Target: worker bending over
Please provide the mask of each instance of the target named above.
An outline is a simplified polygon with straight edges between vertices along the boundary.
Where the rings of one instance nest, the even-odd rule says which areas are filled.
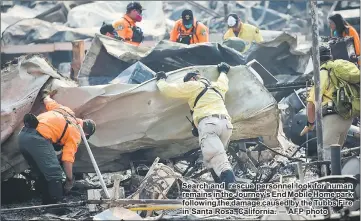
[[[320,60],[321,64],[320,77],[320,91],[322,98],[322,102],[321,106],[322,110],[323,144],[323,156],[324,160],[331,160],[331,153],[330,146],[333,144],[338,144],[342,147],[346,139],[348,131],[353,121],[353,117],[349,109],[340,108],[340,102],[348,98],[347,92],[342,93],[339,89],[339,84],[335,84],[339,78],[336,78],[336,71],[338,76],[345,76],[344,79],[351,79],[351,77],[347,77],[350,73],[354,73],[359,83],[360,72],[354,63],[344,60],[339,59],[335,60],[332,60],[331,49],[327,46],[320,46]],[[315,86],[313,86],[310,91],[307,101],[307,111],[308,121],[306,126],[301,133],[301,137],[308,132],[314,130],[315,116]],[[358,88],[354,93],[354,95],[359,98]],[[345,86],[348,84],[347,81],[342,81]],[[338,93],[338,97],[334,95]]]
[[[144,39],[143,33],[140,27],[136,27],[136,22],[142,22],[142,11],[144,10],[141,5],[137,2],[132,2],[127,5],[126,14],[119,20],[115,21],[111,24],[106,24],[104,23],[100,30],[100,33],[121,40],[125,41],[127,43],[137,46],[139,46]]]
[[[221,182],[225,182],[226,186],[230,183],[235,182],[235,177],[230,163],[225,150],[229,143],[233,127],[232,123],[224,102],[225,95],[228,90],[228,80],[227,76],[230,66],[225,63],[220,63],[217,68],[220,74],[216,82],[210,82],[196,73],[188,73],[184,78],[183,83],[169,83],[165,82],[166,76],[164,72],[160,72],[156,74],[157,85],[161,93],[169,97],[186,99],[191,109],[195,129],[199,133],[195,137],[199,135],[199,141],[203,157],[203,161],[206,167],[214,170]]]
[[[225,34],[224,35],[223,39],[226,40],[232,37],[237,37],[244,41],[246,44],[245,48],[243,52],[247,51],[251,45],[252,42],[254,41],[258,43],[263,41],[263,38],[261,34],[260,35],[260,30],[256,27],[252,25],[248,24],[242,23],[239,17],[235,14],[231,14],[228,16],[227,23],[229,28]]]
[[[190,44],[194,44],[198,43],[209,42],[209,31],[207,27],[202,23],[198,21],[194,18],[193,13],[191,10],[184,10],[182,13],[182,19],[177,20],[170,34],[170,41],[181,43],[189,45]]]
[[[37,117],[31,114],[24,115],[24,126],[18,136],[19,149],[33,171],[39,175],[38,183],[42,196],[43,204],[51,204],[56,203],[62,200],[64,190],[65,194],[69,192],[73,186],[74,180],[72,170],[76,152],[81,140],[81,134],[79,130],[78,125],[82,127],[87,139],[95,132],[95,124],[93,120],[88,119],[82,120],[74,116],[74,112],[69,108],[61,105],[51,98],[48,93],[44,93],[43,99],[47,112],[40,114]],[[63,184],[63,171],[57,157],[55,150],[62,151],[61,159],[66,178],[64,187]]]
[[[345,21],[343,17],[339,14],[336,14],[329,17],[329,24],[331,31],[331,37],[347,37],[345,36],[353,37],[355,51],[357,55],[352,55],[353,62],[357,62],[358,58],[356,57],[360,56],[360,39],[358,34],[355,28]]]

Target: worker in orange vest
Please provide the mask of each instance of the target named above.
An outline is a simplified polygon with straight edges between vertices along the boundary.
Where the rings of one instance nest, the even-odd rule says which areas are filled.
[[[355,52],[356,54],[352,56],[352,57],[356,63],[357,62],[360,55],[360,38],[355,28],[353,27],[347,22],[345,20],[340,14],[336,14],[329,17],[329,24],[331,31],[331,37],[347,37],[345,36],[353,37]],[[360,64],[360,62],[357,63]]]
[[[136,2],[132,2],[127,5],[126,14],[120,19],[110,24],[103,23],[103,25],[100,30],[100,33],[105,35],[119,39],[133,45],[139,46],[142,41],[143,43],[144,37],[143,33],[140,27],[136,26],[136,23],[142,21],[142,13],[143,9],[140,3]]]
[[[190,44],[195,44],[199,43],[208,42],[209,40],[209,31],[207,27],[202,23],[198,21],[194,18],[193,13],[191,10],[184,10],[182,13],[182,18],[176,21],[174,26],[170,34],[170,41],[181,43],[189,45]]]
[[[21,130],[18,136],[18,142],[20,151],[34,173],[38,175],[36,182],[37,189],[41,192],[43,204],[52,204],[61,202],[63,196],[63,192],[68,193],[72,188],[74,183],[73,170],[73,166],[76,152],[81,141],[81,134],[79,126],[81,126],[88,140],[95,131],[95,122],[90,119],[80,119],[75,117],[73,111],[69,108],[59,104],[49,96],[55,93],[44,93],[42,97],[47,111],[37,116],[29,113],[24,116],[24,126]],[[60,164],[57,157],[56,151],[62,152],[61,159],[63,170]],[[63,169],[65,173],[65,184],[64,182]]]

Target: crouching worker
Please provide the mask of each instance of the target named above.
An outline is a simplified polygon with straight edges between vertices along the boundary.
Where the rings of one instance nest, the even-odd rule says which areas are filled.
[[[169,83],[165,82],[166,76],[164,72],[159,72],[156,77],[157,81],[157,85],[161,93],[169,97],[187,99],[190,106],[194,124],[193,135],[198,136],[203,156],[203,162],[208,169],[213,170],[220,179],[220,182],[225,182],[227,188],[229,183],[235,183],[235,177],[226,153],[226,148],[231,137],[233,128],[232,123],[224,102],[225,95],[228,90],[228,80],[227,76],[230,66],[225,63],[218,64],[218,70],[220,74],[216,82],[210,82],[196,73],[188,73],[184,78],[184,82],[180,83]]]
[[[143,32],[141,28],[135,24],[142,21],[142,13],[144,9],[139,2],[132,2],[127,5],[126,10],[126,14],[119,20],[115,21],[111,24],[107,23],[103,23],[103,24],[100,30],[101,34],[121,40],[127,43],[135,46],[139,46],[142,41],[143,43],[144,37]]]
[[[47,111],[37,116],[30,114],[24,115],[24,126],[18,136],[18,142],[20,150],[32,170],[39,175],[38,184],[42,197],[43,204],[52,204],[62,201],[63,193],[67,194],[73,186],[74,180],[72,170],[76,152],[81,140],[81,134],[77,125],[83,126],[82,127],[87,139],[95,132],[95,124],[93,120],[88,119],[82,120],[74,116],[74,112],[69,108],[59,104],[49,96],[57,92],[48,93],[44,91],[42,98]],[[63,168],[60,164],[56,154],[55,149],[62,150],[62,154],[61,159]],[[63,169],[66,177],[64,185],[63,186]]]

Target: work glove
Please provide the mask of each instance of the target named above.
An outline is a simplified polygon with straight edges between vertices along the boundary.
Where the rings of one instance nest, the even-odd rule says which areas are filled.
[[[314,130],[314,123],[312,123],[312,124],[308,122],[307,125],[307,127],[306,125],[302,131],[301,130],[300,136],[302,136],[309,132]]]
[[[47,98],[48,94],[51,98],[52,97],[57,93],[57,90],[49,91],[51,90],[45,89],[42,91],[41,98],[41,100],[44,100],[46,96]]]
[[[167,77],[164,71],[159,71],[161,72],[157,72],[156,75],[156,79],[157,81],[161,79],[166,79]]]
[[[230,68],[230,67],[227,63],[223,62],[221,62],[221,63],[217,65],[218,72],[220,73],[224,72],[223,73],[227,74],[229,72]]]
[[[358,62],[358,57],[354,54],[353,53],[350,57],[352,62],[356,62],[354,63]]]
[[[75,180],[73,176],[72,180],[66,179],[64,186],[64,193],[67,194],[68,194],[73,187],[75,182]]]

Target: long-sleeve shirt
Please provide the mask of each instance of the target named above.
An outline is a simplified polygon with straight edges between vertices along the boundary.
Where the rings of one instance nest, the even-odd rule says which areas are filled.
[[[241,23],[241,29],[237,36],[235,36],[235,33],[234,33],[232,28],[228,29],[226,33],[224,35],[223,39],[226,40],[232,37],[237,37],[241,39],[246,42],[246,46],[244,50],[242,51],[244,52],[248,50],[252,42],[254,41],[258,43],[263,41],[263,38],[258,28],[254,26],[249,24]]]
[[[228,79],[226,73],[221,73],[216,82],[211,82],[211,86],[215,88],[222,96],[222,97],[212,89],[208,89],[204,95],[199,99],[196,106],[193,111],[193,121],[197,127],[200,119],[214,114],[220,114],[225,115],[231,119],[226,108],[224,101],[225,95],[229,88],[228,85]],[[160,92],[166,96],[174,98],[180,98],[187,99],[192,111],[194,104],[196,98],[201,92],[205,86],[202,82],[198,81],[192,81],[177,83],[169,83],[162,79],[156,82]]]
[[[333,101],[329,98],[332,98],[332,93],[334,92],[335,88],[331,82],[330,81],[328,75],[328,71],[326,70],[321,70],[320,73],[320,92],[322,96],[322,106],[326,105],[329,101]],[[309,102],[311,102],[315,104],[315,86],[313,86],[310,90],[307,100]]]
[[[63,109],[64,110],[74,116],[75,116],[74,112],[69,108],[65,106],[61,105],[54,100],[48,97],[48,100],[44,100],[44,102],[47,112],[41,114],[37,116],[39,123],[36,129],[44,138],[51,140],[52,143],[56,143],[61,136],[66,125],[66,121],[63,115],[55,111],[56,109],[64,113]],[[72,122],[69,124],[67,130],[64,135],[60,142],[63,146],[62,155],[62,160],[67,162],[74,163],[75,159],[75,155],[77,151],[79,145],[81,141],[81,135],[79,130],[75,124],[83,125],[82,120],[78,118],[68,117],[68,120]]]
[[[133,42],[132,40],[133,36],[133,32],[132,27],[136,26],[136,22],[127,15],[125,14],[122,18],[118,20],[113,22],[112,25],[118,36],[118,37],[122,38],[125,42],[136,46],[138,46],[141,44],[138,42]]]
[[[182,19],[176,21],[174,26],[171,32],[170,33],[170,41],[177,42],[177,41],[180,37],[181,36],[188,35],[192,35],[190,42],[190,44],[195,44],[200,43],[209,42],[209,31],[208,29],[203,23],[195,21],[193,25],[195,27],[188,30],[184,27],[182,20]]]

